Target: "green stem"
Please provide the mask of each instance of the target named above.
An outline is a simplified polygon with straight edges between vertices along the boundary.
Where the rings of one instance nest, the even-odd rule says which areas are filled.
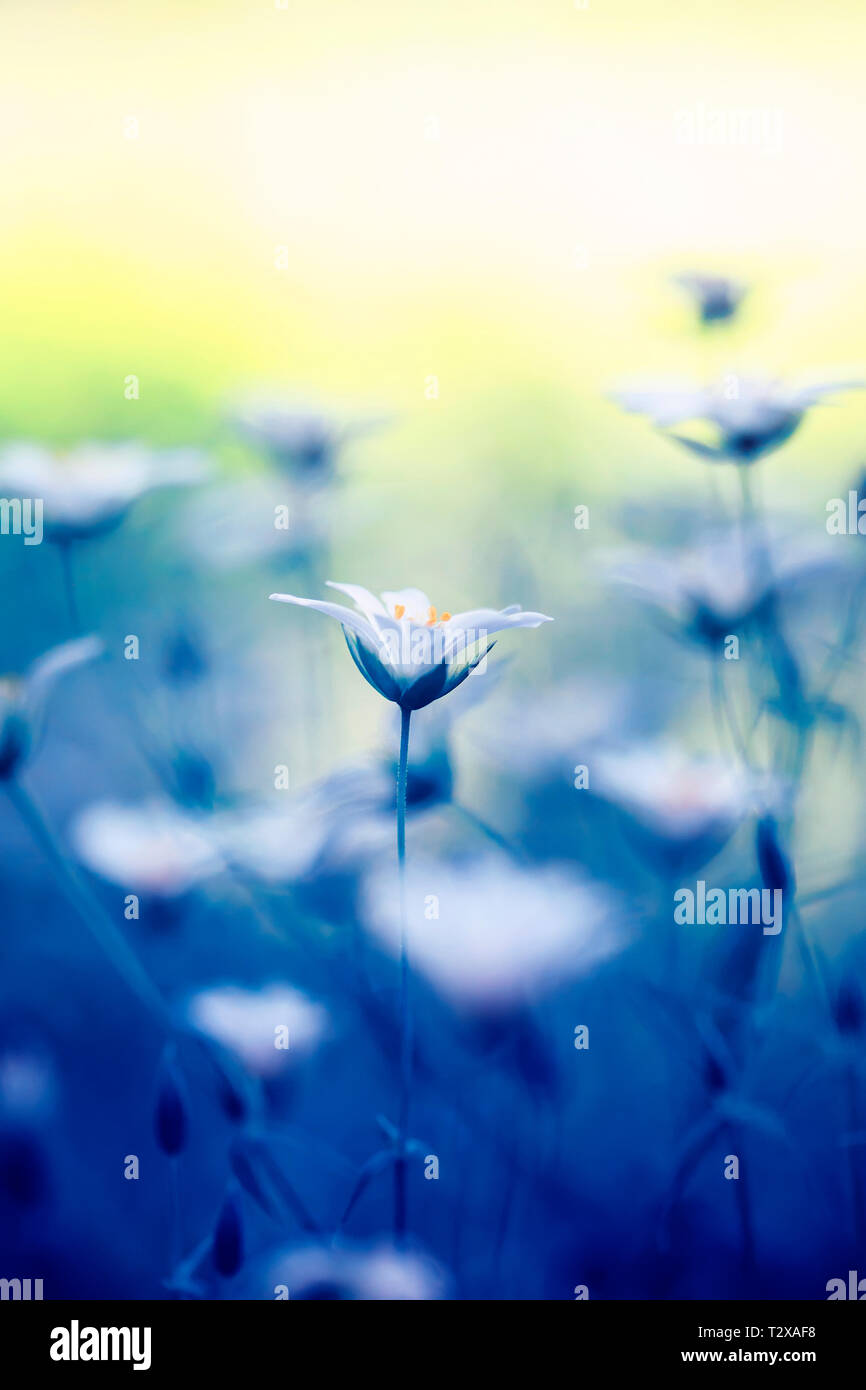
[[[395,1166],[394,1209],[394,1238],[400,1243],[405,1237],[407,1221],[406,1166],[406,1145],[408,1137],[412,1077],[412,1026],[408,942],[405,831],[409,741],[411,710],[401,707],[401,729],[397,784],[397,850],[399,883],[401,943],[400,954],[400,1096],[398,1123],[400,1153]]]
[[[173,1027],[164,1001],[137,959],[77,870],[65,857],[34,800],[19,782],[9,780],[4,784],[9,798],[22,821],[49,861],[71,904],[115,969],[143,1005],[165,1026]]]

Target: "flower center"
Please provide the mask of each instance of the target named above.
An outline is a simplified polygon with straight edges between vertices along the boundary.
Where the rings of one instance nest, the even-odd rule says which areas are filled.
[[[451,616],[450,612],[444,611],[437,617],[437,609],[431,605],[427,610],[427,618],[423,620],[425,625],[432,626],[439,622],[446,622],[450,620]],[[406,610],[405,605],[397,603],[394,607],[394,616],[397,620],[401,620],[406,614]],[[420,623],[422,620],[413,616],[415,615],[409,615],[409,620]]]

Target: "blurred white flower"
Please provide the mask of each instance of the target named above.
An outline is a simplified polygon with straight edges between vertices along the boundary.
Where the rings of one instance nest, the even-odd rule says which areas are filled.
[[[47,701],[57,681],[68,672],[99,657],[104,651],[103,643],[93,635],[60,645],[49,651],[35,661],[22,677],[7,677],[0,679],[0,780],[15,775],[34,748],[39,737]]]
[[[592,764],[593,791],[629,811],[642,825],[670,841],[693,841],[707,836],[729,836],[740,821],[753,812],[763,813],[779,803],[780,791],[776,783],[764,774],[755,773],[729,760],[692,757],[675,745],[662,742],[651,744],[643,743],[620,749],[599,751]]]
[[[80,859],[92,872],[126,889],[168,899],[179,896],[222,869],[222,861],[205,822],[185,815],[168,802],[153,800],[133,805],[104,801],[92,804],[77,817],[72,826],[72,842]]]
[[[521,611],[517,605],[502,610],[478,609],[454,614],[437,612],[424,592],[415,588],[383,592],[380,599],[361,586],[328,582],[328,586],[347,594],[357,606],[353,609],[334,603],[282,594],[269,595],[274,600],[312,608],[340,622],[357,668],[372,687],[405,710],[417,710],[455,689],[477,666],[489,650],[488,637],[499,630],[522,627],[535,627],[552,620],[543,614]]]
[[[625,940],[606,892],[569,870],[549,866],[535,871],[518,868],[504,856],[491,854],[454,865],[424,858],[409,865],[407,887],[409,952],[414,966],[452,1003],[486,1010],[528,1002],[540,992],[574,976],[585,973],[621,949]],[[379,868],[368,875],[363,895],[365,923],[389,950],[397,954],[400,942],[400,911],[391,873]]]
[[[288,985],[273,983],[255,990],[231,985],[209,987],[196,993],[187,1004],[187,1017],[193,1026],[237,1055],[253,1074],[265,1078],[276,1075],[284,1070],[287,1058],[310,1053],[322,1039],[327,1031],[328,1018],[325,1009]],[[276,1046],[277,1028],[288,1030],[288,1046]]]
[[[62,455],[32,443],[21,442],[7,445],[0,454],[0,487],[9,495],[42,499],[45,534],[50,540],[67,541],[82,539],[111,530],[122,522],[133,503],[152,489],[201,482],[208,472],[203,458],[193,450],[156,451],[140,443],[84,443]]]
[[[705,421],[713,428],[715,439],[711,444],[676,432],[670,436],[705,459],[748,464],[785,442],[799,426],[807,410],[829,396],[843,391],[863,388],[863,381],[843,381],[792,385],[770,379],[742,377],[732,374],[709,388],[681,382],[662,382],[624,386],[614,393],[614,399],[627,411],[644,415],[663,428],[691,421]]]
[[[56,1096],[55,1072],[46,1057],[32,1050],[20,1048],[11,1048],[0,1054],[0,1119],[17,1122],[38,1119],[50,1111]]]
[[[624,683],[611,680],[579,677],[535,693],[531,700],[517,697],[488,711],[472,741],[483,751],[488,751],[509,770],[531,780],[560,777],[572,783],[575,762],[585,760],[582,755],[621,728],[628,711],[629,696]]]
[[[214,814],[207,825],[210,837],[227,864],[270,885],[287,884],[312,879],[322,874],[360,869],[372,855],[390,850],[393,840],[393,781],[381,767],[348,767],[290,799],[282,798],[279,804],[259,802]]]
[[[447,1281],[442,1271],[433,1261],[419,1253],[382,1244],[378,1245],[341,1244],[324,1246],[311,1244],[293,1249],[280,1256],[271,1264],[263,1282],[270,1298],[272,1289],[285,1288],[291,1301],[327,1300],[352,1301],[429,1301],[443,1299],[447,1294]]]
[[[757,614],[770,598],[783,595],[821,577],[835,579],[846,566],[847,558],[823,538],[774,527],[751,526],[708,532],[692,547],[675,551],[645,550],[611,554],[604,559],[610,579],[631,588],[637,596],[671,618],[677,625],[699,639],[714,642],[736,630]]]
[[[287,883],[303,877],[312,870],[327,843],[329,828],[308,798],[299,798],[288,806],[277,808],[265,803],[221,813],[214,818],[212,825],[213,837],[226,861],[266,882]]]
[[[674,277],[674,281],[692,297],[701,321],[707,323],[726,320],[734,317],[746,292],[746,286],[730,277],[697,273],[683,273]]]
[[[330,529],[330,505],[327,494],[287,495],[285,485],[272,475],[228,481],[191,498],[180,511],[177,518],[177,530],[195,557],[217,569],[229,570],[253,563],[295,560],[322,545]]]
[[[305,400],[284,394],[256,392],[248,395],[229,408],[230,419],[240,433],[270,454],[279,467],[307,481],[324,480],[333,473],[339,451],[344,443],[380,425],[381,419],[373,416],[344,419]]]

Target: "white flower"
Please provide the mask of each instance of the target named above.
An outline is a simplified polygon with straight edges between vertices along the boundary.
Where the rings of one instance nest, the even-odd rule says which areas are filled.
[[[665,743],[655,743],[599,752],[592,763],[593,787],[601,796],[623,807],[650,830],[671,841],[691,841],[707,836],[728,836],[749,813],[765,811],[778,800],[779,791],[769,778],[726,760],[690,757],[681,748]]]
[[[563,779],[572,784],[575,763],[585,761],[583,755],[609,737],[628,715],[627,689],[624,683],[581,676],[541,691],[530,700],[515,698],[487,712],[474,738],[474,744],[495,757],[501,765],[529,780],[538,781],[549,777]]]
[[[613,397],[627,411],[645,415],[664,428],[680,423],[703,420],[713,427],[716,437],[715,444],[674,433],[673,438],[701,456],[710,460],[750,463],[786,441],[799,426],[807,410],[828,395],[863,387],[859,381],[815,383],[796,386],[769,379],[732,376],[708,388],[673,382],[622,387]]]
[[[256,990],[228,985],[208,988],[195,994],[187,1005],[187,1016],[194,1027],[235,1053],[253,1074],[262,1077],[277,1075],[284,1069],[288,1056],[310,1053],[321,1040],[327,1031],[327,1015],[326,1010],[287,984],[273,983]],[[276,1047],[277,1028],[288,1029],[288,1047]]]
[[[201,822],[178,811],[170,802],[153,801],[133,806],[105,801],[91,804],[73,823],[72,838],[77,854],[86,867],[107,880],[133,892],[141,892],[168,899],[181,895],[222,868],[222,861],[212,839]]]
[[[15,775],[24,761],[31,752],[40,733],[46,703],[55,684],[66,673],[100,656],[104,649],[102,642],[94,635],[69,642],[50,650],[35,661],[23,677],[8,677],[0,680],[0,780]]]
[[[782,595],[802,582],[839,575],[844,566],[838,551],[820,539],[773,527],[769,536],[766,528],[756,525],[707,533],[698,545],[669,553],[650,550],[606,557],[610,578],[633,589],[638,596],[658,609],[696,638],[714,643],[750,620],[774,595]]]
[[[207,471],[199,455],[187,450],[159,453],[137,443],[112,444],[86,443],[61,456],[37,445],[23,442],[8,445],[0,456],[0,486],[8,493],[42,500],[45,535],[59,541],[81,539],[110,530],[121,523],[133,503],[147,492],[157,487],[183,485],[200,481]]]
[[[399,1249],[389,1245],[361,1245],[344,1243],[340,1245],[310,1245],[290,1250],[276,1259],[261,1282],[268,1291],[284,1286],[291,1301],[318,1300],[361,1301],[430,1301],[446,1297],[447,1284],[444,1274],[433,1261],[417,1252]]]
[[[384,592],[379,598],[360,586],[329,582],[329,586],[347,594],[357,606],[353,609],[334,603],[281,594],[269,595],[274,600],[312,608],[341,622],[351,654],[362,675],[380,694],[407,710],[419,709],[448,693],[469,675],[493,645],[486,640],[491,634],[507,628],[534,627],[552,620],[540,613],[521,611],[517,605],[503,610],[475,609],[452,615],[446,611],[439,615],[424,592],[415,588]]]
[[[486,1010],[530,1002],[535,995],[565,979],[587,972],[622,948],[624,935],[614,919],[613,907],[604,891],[571,871],[550,866],[533,872],[518,868],[505,857],[491,854],[454,865],[423,859],[410,864],[407,885],[409,954],[415,968],[427,976],[434,987],[455,1004]],[[383,869],[372,871],[364,886],[364,919],[371,930],[395,955],[399,951],[401,922],[391,875]]]
[[[254,562],[271,563],[296,559],[321,546],[329,531],[329,499],[326,493],[305,496],[301,505],[296,495],[287,501],[285,483],[274,473],[229,481],[195,495],[180,510],[176,518],[177,535],[199,560],[217,569],[232,570]]]
[[[746,292],[746,287],[730,277],[697,273],[685,273],[674,276],[674,282],[691,295],[696,305],[701,320],[705,323],[725,320],[734,317]]]
[[[264,881],[276,884],[294,881],[306,875],[313,867],[324,850],[329,834],[329,828],[319,810],[309,797],[294,802],[285,809],[262,804],[220,814],[212,822],[213,836],[226,860]]]
[[[375,427],[381,421],[372,418],[341,421],[332,413],[303,400],[279,393],[266,394],[260,392],[248,396],[235,404],[230,413],[235,427],[254,443],[266,449],[281,468],[309,481],[329,476],[333,470],[339,450],[347,440]]]

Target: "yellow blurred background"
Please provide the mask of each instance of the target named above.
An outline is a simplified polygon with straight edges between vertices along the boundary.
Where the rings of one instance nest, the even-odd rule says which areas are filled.
[[[487,499],[498,474],[519,492],[543,478],[628,488],[645,481],[648,467],[686,480],[696,465],[602,400],[612,381],[642,372],[702,375],[730,366],[779,372],[857,368],[866,342],[865,194],[859,174],[866,133],[862,80],[866,11],[854,3],[644,3],[628,0],[456,0],[439,4],[386,0],[170,0],[141,3],[5,0],[2,9],[2,286],[4,318],[0,428],[68,443],[83,435],[136,434],[170,442],[207,436],[229,391],[260,381],[397,411],[398,427],[359,454],[358,468],[446,517],[459,481],[463,506]],[[785,474],[805,480],[832,454],[840,475],[856,464],[866,405],[854,396],[808,424],[783,454]],[[700,338],[669,274],[683,269],[732,271],[756,286],[737,328]],[[677,132],[698,112],[752,112],[760,138],[684,144]],[[123,399],[126,374],[140,376],[140,401]],[[430,376],[438,378],[438,400],[424,395]],[[763,141],[761,121],[780,138]]]

